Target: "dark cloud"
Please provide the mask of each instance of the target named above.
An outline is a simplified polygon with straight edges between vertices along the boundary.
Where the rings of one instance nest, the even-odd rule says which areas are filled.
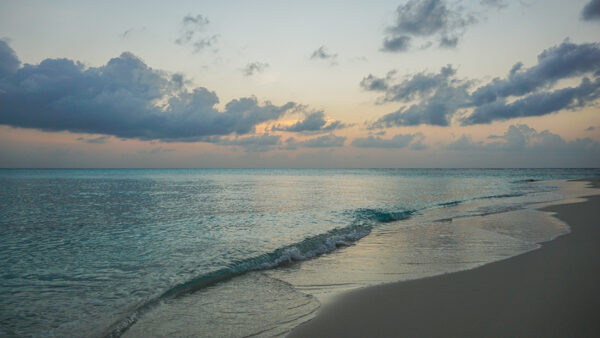
[[[469,97],[468,90],[470,83],[455,78],[456,70],[449,65],[442,68],[439,73],[418,73],[397,84],[391,84],[392,80],[389,75],[384,79],[371,78],[367,77],[361,81],[361,86],[365,89],[374,88],[373,83],[380,82],[376,87],[380,91],[385,88],[384,95],[378,100],[384,102],[409,102],[415,100],[420,100],[420,102],[400,109],[392,113],[387,114],[371,124],[370,128],[379,128],[404,125],[412,125],[427,124],[443,126],[449,125],[451,118],[456,111],[465,107]]]
[[[450,5],[443,0],[411,0],[396,9],[395,23],[387,29],[388,36],[384,40],[382,50],[389,52],[399,52],[409,50],[413,38],[436,39],[440,47],[455,47],[461,37],[464,34],[465,28],[476,21],[473,15],[465,13],[463,9]]]
[[[370,136],[363,138],[357,138],[353,140],[351,144],[356,147],[367,148],[403,148],[407,147],[411,144],[417,148],[412,148],[416,150],[424,149],[425,145],[421,142],[423,138],[423,135],[419,133],[415,134],[398,134],[394,136],[390,139],[384,139],[378,136]]]
[[[395,37],[388,37],[384,38],[382,50],[390,52],[401,52],[408,51],[411,46],[411,38],[408,36],[399,36]]]
[[[276,120],[297,105],[291,102],[280,106],[267,102],[260,104],[254,96],[232,100],[221,110],[215,107],[220,101],[215,93],[201,86],[190,91],[182,86],[184,82],[182,75],[170,75],[162,71],[152,69],[131,53],[124,53],[119,57],[111,59],[106,65],[95,68],[86,68],[82,64],[66,59],[47,59],[36,65],[27,64],[15,70],[14,59],[4,57],[1,69],[7,70],[0,80],[0,124],[24,128],[33,128],[48,131],[66,131],[84,133],[112,135],[122,138],[133,138],[145,140],[158,139],[165,141],[199,141],[205,136],[253,133],[257,124]],[[12,49],[3,55],[12,55]]]
[[[432,96],[420,103],[411,105],[407,108],[402,108],[394,112],[385,115],[373,123],[369,128],[379,128],[397,126],[413,126],[423,124],[442,126],[449,126],[452,117],[457,111],[465,106],[465,101],[468,95],[464,86],[459,87],[445,87],[437,89]]]
[[[600,43],[577,44],[566,41],[561,44],[545,50],[539,54],[537,64],[527,69],[522,63],[516,63],[505,78],[497,78],[473,90],[474,81],[463,80],[456,78],[456,70],[449,65],[441,69],[439,73],[419,73],[400,81],[395,80],[395,72],[389,72],[383,79],[370,74],[359,83],[363,89],[383,93],[378,99],[378,103],[393,102],[412,103],[382,117],[370,125],[371,128],[425,124],[447,126],[455,116],[464,125],[486,123],[520,117],[548,115],[565,109],[577,109],[594,104],[600,94]],[[551,89],[563,80],[583,77],[579,86]],[[472,108],[470,115],[466,113]]]
[[[257,62],[248,63],[244,68],[242,71],[244,76],[251,76],[257,73],[263,72],[265,69],[269,67],[269,64],[264,62],[260,62],[256,61]]]
[[[457,46],[459,39],[457,36],[450,37],[446,36],[442,36],[440,40],[439,45],[440,47],[449,48],[454,48]]]
[[[311,54],[310,59],[314,59],[329,60],[332,66],[333,65],[337,64],[337,53],[333,53],[328,50],[326,46],[321,46]]]
[[[594,131],[595,129],[595,127],[593,126],[589,126],[589,127],[584,130],[587,131]]]
[[[199,52],[205,48],[213,46],[218,40],[218,35],[206,35],[204,32],[206,27],[210,22],[208,18],[199,14],[195,16],[188,14],[182,20],[180,24],[180,36],[175,41],[176,44],[183,45],[191,45],[194,49],[195,52]]]
[[[0,79],[4,78],[10,75],[15,73],[19,67],[21,63],[16,54],[10,47],[6,41],[0,39]]]
[[[365,90],[372,91],[386,91],[389,87],[391,81],[393,81],[393,78],[397,71],[392,71],[387,74],[385,78],[380,78],[370,74],[362,79],[360,83],[361,88]]]
[[[477,105],[492,102],[498,98],[513,96],[520,96],[554,85],[558,80],[578,76],[592,72],[600,71],[600,43],[592,43],[576,44],[566,41],[559,45],[545,50],[538,55],[538,64],[527,69],[523,69],[522,63],[518,63],[513,66],[507,78],[503,79],[496,78],[488,84],[479,88],[472,93],[473,104]]]
[[[340,147],[344,145],[346,137],[330,134],[314,138],[303,141],[297,141],[295,138],[291,137],[286,140],[286,145],[284,149],[295,149],[299,147],[314,148]]]
[[[522,63],[515,64],[510,71],[507,78],[501,79],[496,78],[488,84],[478,88],[471,95],[470,104],[474,109],[472,114],[461,119],[463,124],[489,123],[495,120],[504,120],[517,117],[538,116],[549,114],[565,109],[570,109],[584,107],[597,99],[600,92],[600,43],[577,44],[566,41],[559,45],[545,50],[538,55],[538,64],[524,70]],[[561,80],[586,75],[597,77],[594,81],[584,77],[579,86],[538,92],[541,89],[549,89]],[[508,97],[518,97],[513,102],[507,103]]]
[[[79,141],[81,141],[86,143],[95,144],[105,144],[106,142],[110,137],[111,136],[103,135],[105,136],[101,136],[94,138],[88,138],[80,137],[76,139]]]
[[[582,11],[582,18],[585,20],[589,21],[596,20],[600,20],[600,0],[591,0],[590,2],[586,4]]]
[[[394,80],[395,72],[388,72],[385,78],[377,78],[371,74],[363,79],[360,84],[363,89],[374,91],[384,91],[385,95],[380,99],[385,102],[407,102],[416,99],[425,97],[438,89],[451,86],[459,81],[453,78],[457,71],[450,65],[441,68],[440,73],[427,73],[423,72],[415,74],[408,78],[397,84],[391,84]]]
[[[462,125],[489,123],[496,120],[505,120],[519,117],[538,116],[546,115],[552,113],[565,109],[572,109],[584,107],[589,103],[595,101],[600,95],[600,77],[594,81],[584,78],[579,86],[575,87],[569,87],[552,91],[532,94],[510,103],[504,98],[476,107],[471,114],[461,119]]]
[[[302,133],[323,133],[345,128],[349,126],[348,125],[336,120],[328,123],[325,118],[324,112],[320,111],[307,114],[304,120],[299,121],[292,125],[288,126],[284,126],[278,125],[273,127],[272,130],[277,131],[299,132]]]

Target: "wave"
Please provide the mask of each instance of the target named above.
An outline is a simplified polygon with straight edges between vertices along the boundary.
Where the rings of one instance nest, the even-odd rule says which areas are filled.
[[[486,196],[475,198],[477,200],[493,199],[497,198],[501,198],[518,197],[525,195],[525,193],[513,193],[511,194],[503,194]]]
[[[439,207],[450,207],[458,205],[464,202],[465,201],[461,201],[457,200],[458,201],[453,201],[441,203],[438,204]]]
[[[395,212],[378,209],[361,208],[354,211],[356,221],[366,220],[375,221],[381,223],[387,223],[401,220],[406,219],[412,215],[416,210],[408,210]]]
[[[353,222],[348,226],[331,230],[325,233],[309,237],[299,242],[279,248],[271,252],[235,262],[226,267],[193,279],[183,284],[178,285],[168,290],[158,297],[144,304],[135,310],[133,314],[113,325],[106,336],[113,337],[118,337],[136,322],[138,317],[163,301],[179,297],[249,272],[269,269],[292,264],[299,261],[310,259],[335,250],[340,247],[348,246],[369,234],[374,226],[380,223],[387,223],[407,219],[415,212],[414,210],[388,211],[380,209],[371,209],[365,208],[353,211]]]

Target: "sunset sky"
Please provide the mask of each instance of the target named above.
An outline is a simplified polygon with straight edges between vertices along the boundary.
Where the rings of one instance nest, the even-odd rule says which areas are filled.
[[[0,3],[0,168],[160,167],[191,168],[210,167],[600,167],[600,1],[529,0],[317,1],[53,1],[5,0]]]

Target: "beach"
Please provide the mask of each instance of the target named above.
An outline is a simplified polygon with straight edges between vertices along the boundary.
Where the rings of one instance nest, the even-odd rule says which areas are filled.
[[[549,206],[540,210],[555,213],[555,217],[569,224],[572,232],[542,244],[541,248],[501,261],[496,262],[471,270],[441,275],[423,279],[380,285],[347,292],[323,307],[314,319],[298,327],[290,333],[290,337],[326,336],[363,337],[385,336],[438,337],[499,337],[566,336],[579,337],[592,336],[599,332],[600,326],[596,312],[600,304],[600,258],[598,246],[600,242],[600,229],[597,216],[600,205],[600,195],[586,196],[587,201]],[[600,179],[595,178],[586,180],[596,188],[600,187]]]

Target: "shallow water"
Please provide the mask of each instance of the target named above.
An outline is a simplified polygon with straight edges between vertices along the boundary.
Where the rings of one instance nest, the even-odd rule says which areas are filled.
[[[46,336],[97,336],[126,333],[133,336],[162,335],[243,336],[257,334],[270,336],[281,334],[313,314],[322,300],[348,288],[466,269],[533,249],[539,242],[567,230],[561,223],[531,221],[537,217],[522,210],[529,203],[560,198],[552,187],[523,181],[529,179],[561,179],[599,175],[597,170],[525,170],[40,170],[0,170],[0,253],[4,259],[0,263],[0,333],[5,335]],[[508,211],[510,216],[493,219],[496,213]]]

